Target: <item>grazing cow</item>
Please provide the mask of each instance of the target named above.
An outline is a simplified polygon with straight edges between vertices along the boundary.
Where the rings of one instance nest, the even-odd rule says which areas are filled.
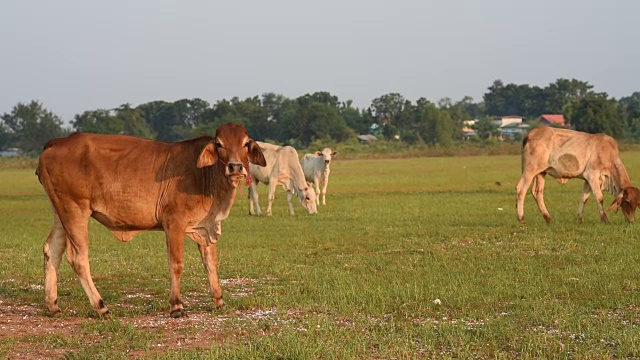
[[[163,142],[126,136],[76,133],[67,137],[49,141],[42,152],[36,173],[52,204],[53,214],[53,226],[43,248],[45,273],[45,304],[52,316],[60,312],[57,300],[57,273],[64,251],[93,307],[101,316],[108,317],[108,310],[92,281],[88,256],[88,221],[91,216],[110,230],[119,241],[129,242],[137,233],[147,230],[161,230],[165,232],[171,283],[169,300],[171,317],[180,317],[184,314],[180,291],[180,280],[184,265],[183,255],[185,234],[197,243],[208,278],[213,299],[217,308],[224,305],[218,276],[216,243],[221,233],[221,221],[227,218],[233,204],[237,187],[246,176],[249,162],[265,166],[265,159],[257,143],[249,138],[244,127],[229,123],[218,128],[214,137],[204,136],[180,142]]]
[[[292,202],[292,192],[297,195],[303,207],[308,210],[309,214],[313,214],[317,213],[316,200],[315,192],[308,185],[305,180],[303,171],[298,160],[298,155],[296,150],[290,146],[280,146],[262,142],[257,142],[262,150],[267,162],[267,166],[263,168],[250,164],[249,168],[252,179],[249,192],[250,215],[261,215],[261,210],[259,204],[257,186],[261,181],[269,186],[268,199],[267,216],[272,216],[272,204],[274,200],[277,185],[282,185],[287,192],[287,198],[290,214],[295,216],[295,213]]]
[[[516,206],[518,220],[524,225],[524,200],[529,187],[533,182],[532,193],[546,221],[550,223],[551,219],[543,200],[543,195],[546,173],[557,179],[564,184],[571,178],[585,179],[577,213],[577,221],[582,222],[584,205],[592,191],[596,200],[601,220],[607,224],[608,218],[603,207],[603,196],[601,190],[605,190],[616,196],[608,210],[621,208],[627,221],[632,222],[640,199],[640,190],[632,186],[627,172],[620,158],[616,141],[606,134],[592,134],[565,129],[542,127],[530,131],[523,141],[522,164],[522,175],[516,186],[517,198]]]
[[[314,184],[317,197],[317,205],[320,201],[320,196],[322,193],[322,205],[326,205],[326,193],[329,180],[331,158],[338,154],[329,148],[325,148],[321,151],[319,151],[314,154],[306,154],[300,161],[302,167],[305,175],[306,181],[310,182]],[[322,191],[321,193],[320,185],[322,185]]]

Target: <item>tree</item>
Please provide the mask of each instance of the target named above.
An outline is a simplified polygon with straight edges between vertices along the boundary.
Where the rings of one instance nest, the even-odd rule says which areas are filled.
[[[366,117],[366,112],[359,110],[356,108],[351,107],[351,103],[348,102],[343,105],[340,110],[340,115],[344,120],[347,126],[358,134],[368,134],[372,121],[367,115]]]
[[[441,99],[438,103],[439,109],[449,117],[450,127],[450,131],[452,136],[452,140],[456,140],[462,138],[463,134],[464,120],[467,120],[472,118],[470,114],[466,110],[472,102],[472,98],[467,96],[462,100],[455,103],[450,99],[448,98]]]
[[[10,133],[8,129],[1,120],[0,122],[0,150],[4,150],[10,147],[11,142],[12,138]]]
[[[396,126],[396,120],[400,115],[405,105],[405,100],[403,96],[398,93],[390,93],[374,99],[369,107],[369,111],[375,120],[375,122],[382,130],[382,132],[387,139],[390,139],[397,135],[399,131]]]
[[[117,120],[121,121],[123,125],[122,134],[127,135],[145,138],[155,138],[155,133],[145,121],[143,113],[140,109],[131,107],[130,104],[124,104],[115,110],[115,116]]]
[[[474,103],[473,98],[469,96],[465,96],[462,100],[459,101],[463,109],[463,113],[467,115],[467,119],[475,119],[481,116],[485,115],[485,104],[482,102],[478,103]]]
[[[630,96],[621,98],[618,102],[621,111],[624,117],[629,137],[636,139],[640,137],[640,92],[635,92]]]
[[[579,101],[572,109],[573,118],[572,123],[576,130],[592,133],[605,133],[615,138],[621,138],[624,134],[625,127],[621,119],[618,110],[617,101],[614,99],[609,99],[607,93],[591,93]]]
[[[490,115],[507,115],[506,110],[506,100],[503,94],[505,87],[501,80],[495,80],[492,85],[488,89],[489,91],[483,95],[486,113]]]
[[[86,111],[81,114],[75,115],[74,120],[71,121],[74,131],[79,131],[106,134],[124,134],[124,124],[122,120],[114,116],[114,111],[102,109],[97,109],[99,110]]]
[[[561,78],[556,80],[556,82],[550,84],[544,89],[546,101],[545,106],[545,112],[550,113],[563,113],[568,118],[567,112],[568,108],[587,96],[592,90],[593,86],[586,82],[573,79],[572,80]]]
[[[498,127],[489,116],[484,116],[479,119],[477,123],[473,127],[477,134],[479,138],[486,141],[499,134]]]
[[[11,146],[17,147],[25,153],[36,153],[41,151],[45,143],[50,139],[64,136],[68,133],[62,127],[63,122],[59,117],[43,107],[42,103],[34,100],[27,104],[19,103],[12,109],[11,113],[6,113],[1,117],[11,138],[10,142]]]

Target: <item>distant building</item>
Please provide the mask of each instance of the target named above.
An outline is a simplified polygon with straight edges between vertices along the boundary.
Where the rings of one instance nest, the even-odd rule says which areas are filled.
[[[360,143],[368,143],[372,141],[376,141],[379,139],[375,136],[370,134],[365,134],[367,135],[358,135],[357,138]]]
[[[476,131],[474,129],[475,124],[479,121],[476,119],[472,119],[468,120],[463,120],[463,126],[462,130],[463,134],[463,139],[468,139],[473,137],[477,135]]]
[[[530,124],[520,123],[511,123],[506,125],[499,128],[501,137],[503,139],[510,138],[514,138],[518,135],[523,135],[528,132],[530,128]]]
[[[522,123],[524,118],[523,116],[514,115],[511,115],[507,116],[497,116],[493,118],[493,123],[499,127],[503,127],[507,125],[514,124],[518,124]]]
[[[0,157],[17,157],[22,156],[22,154],[19,149],[15,148],[9,148],[9,149],[1,151],[0,152]]]
[[[563,127],[567,127],[569,125],[562,114],[544,114],[542,115],[536,119],[536,121],[545,126]]]

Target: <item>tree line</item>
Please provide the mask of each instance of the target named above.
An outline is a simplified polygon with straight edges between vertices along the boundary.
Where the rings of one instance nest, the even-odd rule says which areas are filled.
[[[616,138],[636,140],[640,138],[640,91],[619,99],[593,91],[593,86],[587,82],[574,79],[559,79],[544,88],[522,84],[505,84],[500,80],[495,80],[479,102],[468,96],[456,102],[447,97],[434,103],[424,98],[411,102],[398,93],[388,93],[372,100],[368,108],[353,108],[351,100],[343,101],[328,92],[317,92],[292,99],[272,92],[242,100],[238,98],[220,100],[213,104],[199,98],[178,100],[174,102],[154,101],[133,107],[128,103],[114,109],[88,110],[74,116],[67,128],[59,116],[48,110],[41,102],[19,103],[0,117],[0,151],[15,147],[27,154],[38,154],[47,140],[77,131],[111,134],[122,134],[167,141],[178,141],[202,134],[212,134],[219,125],[229,122],[240,123],[247,128],[251,137],[258,140],[291,145],[298,148],[306,148],[313,142],[324,142],[332,144],[355,140],[358,134],[372,134],[384,140],[446,147],[455,145],[463,141],[464,120],[476,119],[477,141],[487,141],[496,130],[492,120],[494,116],[520,115],[530,122],[543,114],[563,114],[574,129],[592,133],[603,132]]]

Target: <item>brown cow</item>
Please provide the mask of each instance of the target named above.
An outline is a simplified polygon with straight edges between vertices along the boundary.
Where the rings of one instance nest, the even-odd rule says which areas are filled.
[[[585,179],[577,213],[577,221],[582,222],[584,205],[592,191],[596,199],[601,220],[607,224],[608,218],[603,207],[603,196],[601,190],[605,190],[616,196],[608,210],[621,208],[627,221],[632,222],[640,199],[640,190],[632,185],[626,170],[620,158],[616,141],[606,134],[592,134],[571,130],[546,127],[540,127],[530,131],[523,141],[522,162],[522,175],[516,186],[517,199],[516,204],[518,221],[524,225],[524,200],[529,186],[533,182],[532,193],[546,221],[550,223],[551,219],[544,203],[543,196],[546,173],[557,179],[564,184],[571,178]]]
[[[45,304],[52,316],[60,312],[57,300],[57,273],[64,251],[94,309],[102,316],[108,316],[108,311],[91,278],[88,256],[88,218],[92,217],[109,229],[122,242],[130,241],[138,232],[148,230],[163,230],[166,236],[171,283],[170,294],[170,316],[179,317],[184,314],[180,291],[180,280],[184,265],[183,255],[185,234],[197,243],[208,278],[215,306],[224,306],[218,275],[216,243],[221,233],[221,221],[227,218],[233,204],[237,187],[246,176],[249,162],[265,166],[265,159],[257,143],[249,138],[244,127],[229,123],[218,128],[214,137],[204,136],[180,142],[170,143],[118,135],[105,135],[78,133],[48,142],[40,157],[36,173],[51,201],[53,210],[53,227],[43,247],[45,274]]]

